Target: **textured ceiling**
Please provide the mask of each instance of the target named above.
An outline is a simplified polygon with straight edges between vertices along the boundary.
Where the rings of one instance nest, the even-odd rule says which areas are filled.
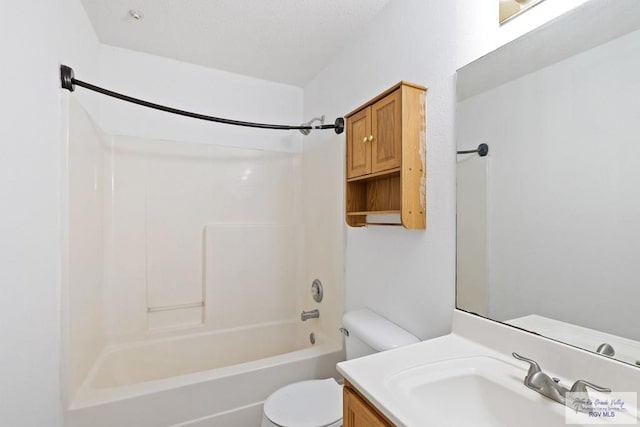
[[[302,86],[317,74],[344,42],[363,32],[375,31],[367,25],[389,0],[82,0],[101,42],[106,44],[154,54],[219,69],[279,82]],[[129,9],[139,10],[144,18],[137,21],[129,16]]]

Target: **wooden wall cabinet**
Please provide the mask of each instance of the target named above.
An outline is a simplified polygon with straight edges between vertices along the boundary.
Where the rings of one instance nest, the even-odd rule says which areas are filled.
[[[352,112],[346,115],[346,223],[354,227],[369,225],[401,225],[410,229],[426,229],[426,88],[421,86],[405,82],[401,82],[391,88]],[[367,223],[367,215],[400,214],[400,223]]]
[[[343,427],[394,427],[394,425],[346,381],[343,390]]]

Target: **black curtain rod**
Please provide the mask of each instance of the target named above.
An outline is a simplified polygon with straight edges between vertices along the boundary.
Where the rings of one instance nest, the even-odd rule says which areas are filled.
[[[457,151],[457,154],[469,154],[476,153],[481,157],[486,157],[489,151],[489,146],[485,143],[481,143],[478,147],[477,149],[471,150],[467,150]]]
[[[135,98],[90,84],[75,78],[74,73],[72,68],[61,64],[60,69],[61,87],[73,93],[76,85],[92,91],[138,105],[170,113],[202,120],[226,124],[248,127],[281,130],[292,130],[309,131],[315,129],[334,129],[336,134],[341,134],[344,130],[344,118],[340,117],[335,119],[334,124],[320,125],[312,126],[307,124],[296,126],[267,124],[242,121],[211,116],[190,112],[150,102]]]

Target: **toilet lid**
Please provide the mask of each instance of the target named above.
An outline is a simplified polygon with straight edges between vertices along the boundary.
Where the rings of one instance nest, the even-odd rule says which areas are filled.
[[[269,396],[264,404],[264,413],[267,418],[277,425],[285,427],[322,427],[331,425],[342,418],[342,387],[332,378],[324,380],[313,380],[294,383],[281,388]]]

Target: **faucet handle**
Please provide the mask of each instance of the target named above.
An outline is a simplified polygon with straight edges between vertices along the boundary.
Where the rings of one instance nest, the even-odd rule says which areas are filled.
[[[527,377],[531,377],[532,375],[536,373],[541,372],[541,368],[537,362],[531,359],[526,358],[514,352],[513,351],[512,356],[515,358],[522,361],[526,362],[530,364],[529,369],[527,375]]]
[[[573,385],[569,391],[573,393],[577,392],[582,393],[586,393],[587,391],[586,386],[599,392],[608,393],[612,391],[610,388],[607,388],[596,385],[587,381],[581,380],[577,380]]]

